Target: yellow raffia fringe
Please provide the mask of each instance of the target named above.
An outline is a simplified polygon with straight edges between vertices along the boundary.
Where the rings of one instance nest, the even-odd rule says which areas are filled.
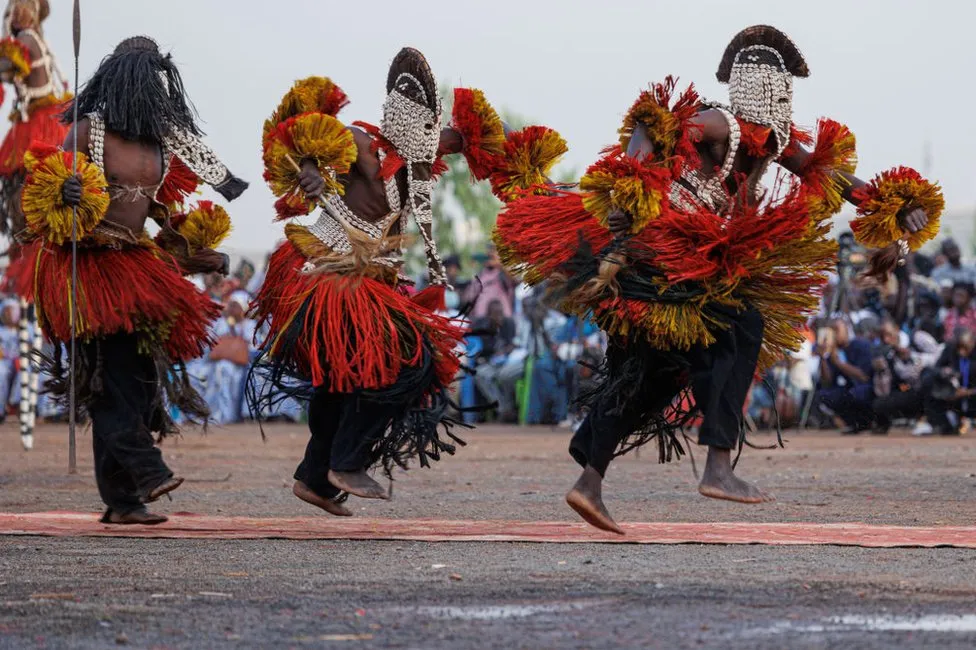
[[[655,152],[662,158],[666,158],[672,155],[678,140],[681,125],[678,119],[670,109],[660,105],[650,91],[643,91],[634,105],[625,117],[623,124],[618,131],[622,150],[627,150],[635,128],[639,124],[644,126],[650,141],[654,144]]]
[[[538,136],[522,138],[515,134],[510,139],[511,146],[506,148],[506,155],[502,171],[497,178],[505,179],[495,183],[495,192],[499,199],[505,202],[513,201],[523,191],[546,183],[552,169],[568,150],[566,142],[558,132],[540,127],[529,127],[529,129],[539,128]]]
[[[586,193],[582,196],[584,208],[593,215],[601,225],[608,226],[609,215],[615,208],[631,215],[633,221],[630,234],[638,233],[661,214],[664,197],[663,193],[656,189],[648,190],[641,179],[631,176],[618,178],[603,170],[594,170],[582,177],[579,190]]]
[[[29,151],[25,154],[24,161],[28,176],[22,193],[22,207],[28,227],[34,234],[60,246],[71,238],[74,210],[62,201],[62,187],[65,181],[73,175],[70,154],[58,150],[40,160]],[[82,199],[77,211],[78,235],[79,239],[89,235],[103,219],[109,207],[110,199],[107,189],[107,182],[101,170],[89,161],[84,154],[78,153],[78,172],[82,180]]]
[[[844,202],[843,193],[851,184],[841,173],[854,174],[857,166],[856,137],[846,126],[827,119],[821,119],[818,123],[818,134],[813,156],[817,160],[815,169],[808,165],[800,174],[804,181],[818,183],[817,191],[810,194],[808,204],[812,221],[818,221],[831,217],[841,211]]]
[[[30,56],[26,46],[12,37],[8,37],[0,40],[0,58],[8,60],[12,67],[10,71],[14,79],[21,80],[25,79],[30,75],[32,70]]]
[[[937,184],[927,181],[912,170],[901,168],[884,172],[877,176],[865,190],[866,197],[858,206],[859,217],[852,222],[852,229],[859,243],[871,248],[883,248],[905,236],[910,250],[917,250],[939,233],[940,220],[945,204],[941,189]],[[898,223],[898,214],[906,208],[920,208],[928,214],[928,223],[921,231],[911,234],[904,232]]]
[[[303,113],[314,112],[322,112],[321,100],[337,88],[336,84],[326,77],[313,76],[295,82],[291,89],[285,94],[277,108],[269,119],[265,121],[263,132],[263,141],[266,141],[269,135],[280,123]]]
[[[335,176],[347,173],[357,157],[358,150],[352,133],[336,118],[324,114],[312,113],[297,117],[288,129],[293,146],[289,146],[276,137],[272,137],[264,153],[264,161],[267,180],[272,192],[279,197],[297,191],[299,187],[298,177],[299,173],[289,158],[298,163],[306,159],[314,160],[326,183],[325,194],[343,194],[343,188]]]
[[[216,249],[226,238],[230,233],[232,228],[230,217],[226,209],[221,206],[207,202],[201,202],[197,207],[189,212],[183,222],[179,225],[178,230],[186,239],[192,250],[207,249]]]

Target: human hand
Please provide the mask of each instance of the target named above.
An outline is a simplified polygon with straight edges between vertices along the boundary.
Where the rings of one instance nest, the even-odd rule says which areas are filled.
[[[304,161],[298,177],[299,185],[301,189],[309,199],[315,200],[320,198],[324,192],[325,188],[325,182],[316,165],[313,161]]]
[[[913,234],[922,230],[928,223],[929,217],[923,209],[916,207],[903,209],[897,216],[898,223],[903,230]]]
[[[619,209],[614,209],[608,216],[608,225],[610,230],[615,236],[619,236],[627,234],[633,223],[632,217]]]
[[[65,180],[62,186],[62,199],[65,204],[71,207],[75,207],[79,206],[82,198],[82,184],[80,175],[76,174]]]

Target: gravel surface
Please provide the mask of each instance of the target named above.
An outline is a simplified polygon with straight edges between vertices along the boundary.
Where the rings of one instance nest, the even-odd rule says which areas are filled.
[[[827,547],[557,545],[553,544],[360,542],[218,541],[0,537],[0,647],[267,648],[807,648],[976,647],[976,551],[949,549],[867,549]],[[607,481],[607,504],[621,521],[763,521],[860,522],[907,525],[973,525],[976,521],[976,442],[973,438],[841,437],[834,434],[793,434],[785,450],[746,450],[739,472],[776,494],[778,502],[756,507],[712,501],[697,496],[690,462],[660,467],[649,454],[614,463]],[[467,434],[469,446],[432,469],[397,476],[392,503],[353,501],[356,511],[374,517],[575,520],[560,498],[578,473],[565,452],[567,432],[490,428]],[[189,481],[159,511],[266,516],[311,516],[314,510],[290,496],[291,474],[306,439],[301,426],[272,427],[265,444],[252,426],[189,434],[164,446],[168,462]],[[65,431],[53,426],[40,430],[35,451],[22,453],[14,427],[0,435],[0,511],[99,510],[91,469],[88,433],[80,433],[79,475],[66,476]]]

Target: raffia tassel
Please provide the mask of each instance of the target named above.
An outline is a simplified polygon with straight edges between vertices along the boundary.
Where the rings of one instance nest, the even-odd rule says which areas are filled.
[[[901,239],[884,248],[877,250],[870,256],[868,269],[862,274],[867,278],[872,278],[883,284],[887,282],[890,275],[896,267],[905,264],[905,259],[904,252],[907,247],[907,240]]]
[[[597,276],[587,282],[576,291],[576,298],[584,303],[594,303],[610,297],[615,297],[619,295],[619,286],[616,281],[616,277],[622,268],[627,265],[627,258],[621,252],[615,252],[607,255],[600,263]]]

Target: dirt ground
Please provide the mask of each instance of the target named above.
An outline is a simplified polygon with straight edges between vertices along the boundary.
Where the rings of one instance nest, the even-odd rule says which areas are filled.
[[[142,648],[256,647],[512,648],[693,648],[972,647],[976,644],[976,552],[956,549],[868,549],[824,547],[558,545],[554,544],[162,540],[0,537],[0,647],[98,648],[118,644]],[[698,497],[690,461],[661,466],[650,452],[616,461],[607,477],[607,503],[619,521],[860,522],[905,525],[976,525],[976,437],[918,439],[897,431],[888,437],[843,437],[833,433],[789,433],[786,449],[745,451],[738,471],[777,495],[776,503],[750,507]],[[391,503],[350,501],[357,514],[375,517],[576,521],[560,499],[579,471],[566,454],[568,431],[490,427],[466,434],[469,445],[433,468],[397,475]],[[163,446],[167,462],[188,481],[159,511],[262,516],[315,516],[315,510],[291,496],[292,473],[307,439],[301,425],[275,425],[264,443],[254,426],[187,433]],[[90,434],[79,431],[79,474],[67,476],[66,431],[61,426],[40,429],[34,451],[22,452],[15,426],[0,428],[0,512],[101,509],[91,471]]]

